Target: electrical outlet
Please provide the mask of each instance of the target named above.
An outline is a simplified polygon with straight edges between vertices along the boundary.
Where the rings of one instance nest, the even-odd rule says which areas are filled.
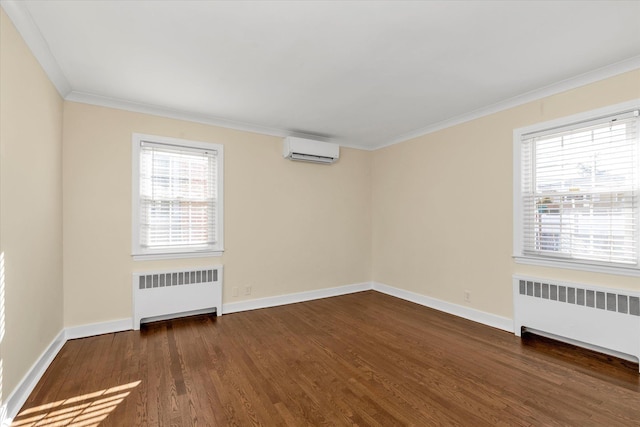
[[[245,289],[245,295],[251,295],[251,290],[252,292],[251,286],[245,286],[244,291]]]
[[[232,295],[233,297],[237,297],[239,296],[239,292],[238,287],[233,287],[232,290]]]
[[[464,293],[464,301],[467,302],[471,302],[471,292],[467,290],[465,290]]]

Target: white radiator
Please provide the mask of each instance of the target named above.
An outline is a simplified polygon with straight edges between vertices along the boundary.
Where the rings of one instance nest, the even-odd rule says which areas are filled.
[[[640,360],[640,293],[627,290],[621,290],[515,275],[513,279],[514,311],[514,333],[521,337],[522,329],[548,333],[578,345],[592,348],[632,360]]]
[[[133,274],[133,327],[136,331],[144,320],[157,320],[188,315],[215,311],[217,316],[222,314],[222,266],[212,266],[198,269],[170,270],[143,272],[137,272]]]

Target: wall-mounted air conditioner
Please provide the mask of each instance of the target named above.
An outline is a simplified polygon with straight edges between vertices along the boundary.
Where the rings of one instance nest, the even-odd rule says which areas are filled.
[[[291,160],[321,163],[334,163],[339,157],[339,145],[335,143],[330,143],[318,141],[295,137],[288,137],[284,139],[283,148],[283,156]]]

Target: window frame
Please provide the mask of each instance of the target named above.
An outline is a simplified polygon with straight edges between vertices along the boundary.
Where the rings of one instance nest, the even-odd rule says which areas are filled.
[[[638,249],[638,264],[626,266],[622,264],[617,265],[612,263],[582,260],[547,257],[525,253],[524,248],[523,233],[524,227],[523,223],[522,190],[522,139],[523,135],[562,127],[597,119],[604,116],[614,115],[635,109],[640,109],[640,98],[630,101],[564,117],[516,129],[513,132],[513,258],[516,263],[541,266],[629,276],[640,276],[640,249]],[[636,229],[640,231],[640,206],[636,206]],[[640,173],[640,164],[638,169]]]
[[[132,246],[132,256],[134,261],[189,258],[222,256],[224,249],[224,149],[222,144],[213,143],[137,133],[132,133],[132,234],[131,238]],[[140,244],[140,165],[141,143],[146,141],[150,143],[163,144],[199,150],[217,150],[217,174],[216,179],[217,193],[215,218],[217,242],[213,248],[200,249],[188,248],[178,249],[174,248],[152,249],[145,249]]]

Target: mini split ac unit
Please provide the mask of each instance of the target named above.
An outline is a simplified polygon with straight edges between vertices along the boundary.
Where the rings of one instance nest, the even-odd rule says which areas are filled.
[[[330,143],[294,137],[288,137],[284,139],[283,148],[283,156],[291,160],[319,163],[334,163],[339,157],[339,145],[334,143]]]

